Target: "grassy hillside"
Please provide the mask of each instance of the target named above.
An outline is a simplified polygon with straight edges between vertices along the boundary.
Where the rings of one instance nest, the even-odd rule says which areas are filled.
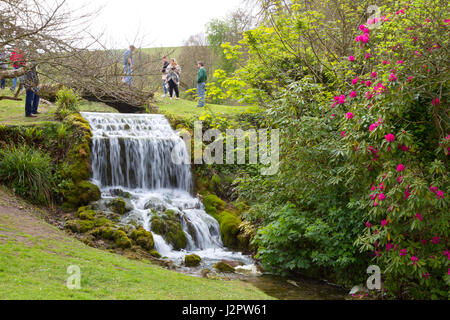
[[[36,118],[25,118],[25,98],[22,94],[22,101],[0,100],[0,124],[15,125],[30,125],[39,123],[45,121],[54,121],[54,115],[56,110],[56,106],[47,106],[41,103],[38,111],[42,113]],[[85,101],[82,101],[80,107],[80,111],[103,112],[110,112],[114,113],[118,111],[101,103],[93,103]],[[7,95],[6,90],[3,94],[0,89],[0,95]]]
[[[171,100],[168,98],[159,98],[156,104],[158,106],[161,113],[183,118],[198,117],[209,108],[212,112],[224,115],[225,116],[232,117],[245,112],[251,110],[251,108],[246,106],[233,106],[221,105],[207,104],[207,108],[201,108],[197,107],[197,102],[182,99],[178,100]]]
[[[269,297],[249,284],[238,281],[220,281],[197,278],[164,269],[143,261],[133,261],[122,256],[102,251],[89,247],[70,237],[63,232],[41,220],[38,215],[46,215],[43,211],[28,205],[0,187],[0,299],[169,299],[268,299]],[[81,290],[69,290],[66,285],[68,276],[67,268],[73,265],[79,266],[81,270]]]

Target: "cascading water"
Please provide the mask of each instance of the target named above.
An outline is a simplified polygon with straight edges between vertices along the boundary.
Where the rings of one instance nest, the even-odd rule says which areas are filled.
[[[224,259],[230,259],[248,264],[252,263],[251,257],[229,251],[223,246],[220,234],[220,227],[217,221],[205,212],[200,200],[192,196],[192,176],[189,164],[176,164],[173,160],[173,153],[180,159],[186,159],[188,155],[185,143],[174,131],[165,117],[160,115],[109,114],[105,113],[81,113],[89,123],[93,134],[92,143],[92,159],[93,181],[101,189],[103,201],[107,201],[125,193],[130,195],[129,212],[122,220],[124,224],[135,222],[141,225],[148,231],[152,231],[152,217],[157,214],[169,211],[175,212],[187,239],[187,250],[177,251],[160,235],[153,232],[155,248],[161,255],[174,260],[181,260],[187,252],[199,255],[207,266],[217,261]]]

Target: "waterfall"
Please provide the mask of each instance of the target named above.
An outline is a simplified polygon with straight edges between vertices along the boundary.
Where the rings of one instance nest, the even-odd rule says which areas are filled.
[[[184,142],[171,127],[164,115],[134,114],[83,113],[82,115],[89,123],[93,134],[91,156],[93,176],[93,183],[97,184],[102,192],[102,201],[107,201],[117,196],[117,190],[128,193],[132,196],[128,203],[132,208],[122,222],[127,224],[135,220],[148,231],[152,231],[151,222],[153,215],[170,210],[176,213],[187,240],[186,252],[195,252],[204,259],[218,260],[228,258],[249,262],[249,258],[240,254],[227,251],[223,246],[220,234],[220,227],[217,221],[205,212],[203,205],[200,200],[192,196],[192,175],[190,165],[174,163],[172,159],[174,153],[179,160],[188,158],[187,148]],[[156,250],[162,255],[171,258],[179,258],[185,255],[186,251],[177,251],[160,235],[153,232]]]

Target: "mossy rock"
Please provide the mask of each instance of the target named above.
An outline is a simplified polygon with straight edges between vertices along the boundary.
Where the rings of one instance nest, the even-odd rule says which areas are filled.
[[[114,240],[114,235],[116,230],[110,227],[102,227],[95,229],[92,233],[96,238],[100,238],[108,240]]]
[[[127,205],[126,201],[122,198],[115,198],[108,203],[108,206],[112,212],[121,215],[123,215],[131,210],[127,207]]]
[[[93,220],[95,218],[96,214],[96,212],[92,210],[89,210],[81,211],[79,209],[78,213],[78,217],[83,220]]]
[[[212,267],[215,269],[223,273],[234,273],[235,271],[235,269],[231,266],[230,265],[223,262],[218,262]]]
[[[103,217],[99,218],[97,218],[93,220],[95,228],[96,227],[112,226],[115,224],[112,221],[107,218]]]
[[[162,257],[160,253],[155,250],[150,250],[150,254],[152,257],[160,259]]]
[[[63,207],[70,208],[76,208],[81,206],[85,206],[92,202],[100,200],[101,196],[101,193],[98,187],[88,181],[83,181],[73,186],[67,193],[65,197],[66,200]]]
[[[185,265],[188,267],[195,267],[199,266],[202,260],[201,259],[198,255],[194,254],[190,255],[186,255],[185,258]]]
[[[238,239],[238,235],[240,231],[240,227],[242,220],[235,215],[227,211],[220,213],[219,219],[221,235],[223,242],[225,246],[230,248],[237,249],[240,247],[240,242]]]
[[[114,189],[110,191],[110,192],[112,196],[120,197],[126,199],[131,199],[132,197],[131,193],[125,191],[121,189]]]
[[[132,247],[132,243],[125,232],[121,230],[116,230],[114,233],[114,237],[115,243],[117,247],[125,249],[126,248],[130,248]]]
[[[151,227],[153,232],[160,235],[164,237],[166,241],[172,245],[175,250],[185,249],[187,245],[187,237],[182,228],[181,224],[179,220],[173,212],[167,210],[166,214],[160,215],[154,215],[151,220]]]
[[[154,241],[153,236],[151,232],[147,231],[143,228],[138,228],[140,229],[133,230],[131,233],[130,237],[134,240],[136,244],[145,249],[150,251],[154,249]]]
[[[94,222],[90,220],[71,220],[66,223],[65,228],[77,233],[85,233],[95,228]]]
[[[216,195],[210,194],[203,198],[203,203],[206,209],[207,207],[211,208],[215,208],[217,211],[221,211],[225,209],[226,203],[218,197]]]

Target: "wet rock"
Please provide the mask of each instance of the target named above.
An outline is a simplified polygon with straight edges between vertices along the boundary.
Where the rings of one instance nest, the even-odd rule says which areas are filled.
[[[237,266],[242,266],[243,264],[241,262],[237,261],[226,260],[222,260],[221,262],[229,265],[233,267],[234,268],[239,267]]]
[[[205,278],[209,278],[209,275],[212,271],[209,269],[203,269],[201,272],[202,277]]]
[[[130,212],[132,209],[133,208],[129,205],[127,203],[123,198],[118,198],[111,200],[108,204],[108,206],[112,212],[120,215],[124,215],[126,213]]]
[[[258,277],[263,275],[264,274],[260,271],[259,271],[257,266],[255,265],[249,265],[245,266],[237,266],[235,269],[236,272],[241,274]]]
[[[218,262],[212,267],[215,269],[223,273],[234,273],[235,271],[235,269],[233,267],[228,264],[222,262]]]
[[[126,199],[132,199],[132,195],[128,192],[125,191],[121,189],[111,189],[110,192],[111,196],[116,197],[120,197]]]
[[[154,198],[149,199],[144,208],[147,210],[149,210],[153,209],[157,211],[162,212],[166,210],[167,209],[166,206],[162,200],[156,197],[152,197]]]
[[[190,267],[195,267],[199,266],[202,260],[201,259],[198,255],[194,254],[190,255],[186,255],[185,258],[185,266]]]

